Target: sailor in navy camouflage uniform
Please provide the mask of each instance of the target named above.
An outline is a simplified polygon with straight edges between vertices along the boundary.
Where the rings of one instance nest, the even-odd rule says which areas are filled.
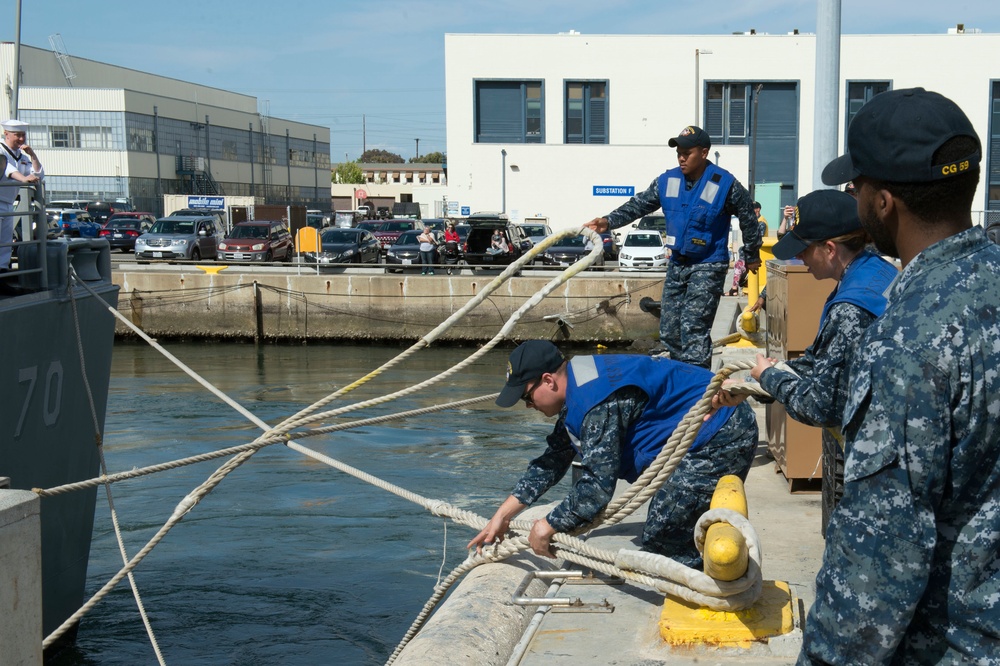
[[[688,126],[676,137],[669,140],[669,146],[676,148],[679,166],[658,176],[647,189],[604,217],[596,218],[585,225],[599,232],[621,227],[662,207],[666,220],[666,245],[672,252],[666,270],[661,301],[660,343],[671,358],[707,368],[712,364],[711,330],[724,288],[730,260],[729,243],[732,215],[739,219],[743,239],[742,256],[748,270],[756,273],[760,266],[761,229],[749,192],[728,172],[707,160],[712,141],[707,132],[699,127]]]
[[[887,311],[869,327],[850,366],[849,395],[843,419],[847,448],[844,495],[831,520],[814,603],[806,623],[801,664],[1000,663],[1000,288],[1000,252],[970,220],[978,180],[982,146],[970,121],[951,100],[916,87],[878,94],[857,113],[848,130],[848,153],[825,167],[822,181],[831,185],[851,180],[857,187],[860,218],[882,252],[900,258],[903,270],[889,293]]]
[[[712,375],[706,370],[664,358],[635,355],[578,356],[567,362],[552,342],[537,340],[524,342],[510,356],[507,382],[496,403],[506,408],[520,401],[548,416],[559,416],[543,454],[530,463],[527,471],[487,525],[468,545],[479,547],[504,539],[510,520],[562,479],[577,454],[582,460],[582,472],[569,495],[544,518],[536,521],[528,539],[535,553],[551,557],[550,538],[556,532],[570,532],[591,522],[609,504],[619,478],[633,482],[657,455],[686,412],[701,398]],[[642,540],[642,549],[664,555],[691,567],[701,567],[701,559],[694,544],[694,525],[708,507],[719,478],[732,473],[744,480],[752,462],[759,435],[753,411],[745,404],[721,409],[706,421],[676,470],[651,500]]]
[[[828,297],[821,314],[816,338],[801,356],[785,362],[790,371],[775,367],[775,360],[757,354],[755,367],[749,372],[773,398],[782,404],[790,417],[802,423],[823,428],[823,459],[824,533],[829,509],[836,504],[838,483],[832,471],[843,464],[839,428],[847,398],[847,374],[848,362],[869,325],[884,312],[886,305],[885,291],[899,273],[894,266],[867,247],[871,239],[862,227],[854,197],[842,191],[816,190],[800,198],[795,209],[796,224],[772,249],[778,260],[800,259],[817,280],[834,279],[838,284]],[[714,405],[735,405],[747,397],[728,393],[724,387],[715,398]]]

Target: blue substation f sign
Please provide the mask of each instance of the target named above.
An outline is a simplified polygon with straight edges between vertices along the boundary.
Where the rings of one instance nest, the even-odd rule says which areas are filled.
[[[634,186],[621,186],[593,185],[593,196],[617,196],[630,197],[634,196],[635,192]]]

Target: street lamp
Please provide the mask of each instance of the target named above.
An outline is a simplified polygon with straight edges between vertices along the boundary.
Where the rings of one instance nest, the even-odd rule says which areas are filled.
[[[695,66],[694,73],[695,85],[694,108],[694,122],[701,127],[702,123],[699,114],[700,110],[701,82],[700,75],[700,56],[706,54],[714,53],[710,50],[695,48]]]
[[[501,169],[501,212],[506,213],[506,161],[507,151],[503,148],[501,151],[502,160]]]

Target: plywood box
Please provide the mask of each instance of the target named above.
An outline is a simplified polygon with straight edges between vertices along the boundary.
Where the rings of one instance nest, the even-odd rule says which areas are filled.
[[[788,481],[791,490],[795,490],[797,481],[810,481],[815,482],[806,486],[817,490],[822,479],[822,429],[803,424],[789,417],[782,404],[775,402],[767,405],[766,424],[768,446],[777,466]]]
[[[784,262],[770,259],[767,263],[767,347],[769,356],[782,359],[801,354],[815,339],[822,310],[827,298],[838,284],[831,278],[816,280],[804,265]]]

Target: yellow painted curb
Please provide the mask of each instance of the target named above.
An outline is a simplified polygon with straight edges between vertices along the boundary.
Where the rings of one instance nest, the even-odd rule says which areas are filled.
[[[217,274],[221,271],[229,267],[228,265],[220,265],[210,266],[200,265],[196,265],[196,268],[203,270],[206,274]]]
[[[671,646],[691,646],[748,647],[754,642],[791,632],[794,628],[793,611],[794,600],[787,583],[780,581],[764,581],[761,596],[752,608],[734,612],[715,611],[699,607],[689,602],[666,596],[659,624],[661,638]]]

